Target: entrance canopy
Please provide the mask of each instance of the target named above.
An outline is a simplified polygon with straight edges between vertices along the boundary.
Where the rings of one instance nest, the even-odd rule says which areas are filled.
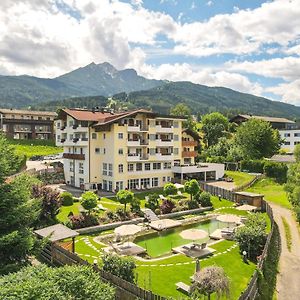
[[[47,238],[51,241],[54,242],[63,240],[69,238],[73,238],[79,235],[79,233],[78,232],[67,227],[61,224],[57,224],[55,225],[54,225],[47,227],[34,231],[37,235],[43,238]]]

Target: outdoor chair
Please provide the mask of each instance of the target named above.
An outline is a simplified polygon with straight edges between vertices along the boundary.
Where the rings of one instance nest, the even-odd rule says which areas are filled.
[[[191,292],[191,286],[188,285],[182,282],[177,282],[176,285],[177,290],[179,290],[183,292],[184,293],[189,295]]]

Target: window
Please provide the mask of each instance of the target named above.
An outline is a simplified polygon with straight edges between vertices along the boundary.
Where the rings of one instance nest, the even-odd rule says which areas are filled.
[[[118,168],[119,173],[123,173],[123,168],[124,170],[123,165],[124,164],[120,164],[119,163]]]
[[[177,155],[178,155],[179,151],[179,149],[178,148],[174,148],[174,154]]]
[[[145,170],[147,171],[151,170],[151,164],[149,163],[145,163]]]
[[[108,185],[107,184],[107,180],[103,180],[103,190],[107,191]]]
[[[151,156],[152,155],[155,155],[156,151],[156,149],[154,148],[150,148],[149,152]]]
[[[103,148],[103,154],[106,154],[106,148]]]
[[[57,141],[61,140],[60,139],[60,135],[57,135]]]
[[[170,162],[165,162],[164,165],[164,169],[171,169],[172,165],[172,163]]]
[[[294,145],[300,144],[300,141],[296,141],[295,140]]]
[[[116,189],[117,191],[122,190],[124,189],[123,182],[124,181],[117,181],[116,184]]]
[[[100,154],[100,148],[95,148],[95,152],[96,154]]]
[[[79,178],[79,184],[80,186],[84,185],[84,179],[83,178]]]
[[[69,168],[70,172],[74,172],[74,162],[72,161],[70,161],[70,170]]]
[[[142,171],[142,163],[137,163],[136,166],[136,171]]]
[[[174,141],[178,141],[179,140],[179,136],[175,134],[174,137]]]
[[[111,164],[107,165],[109,166],[109,169],[108,176],[113,176],[113,165]]]
[[[83,148],[80,148],[80,154],[83,154]]]
[[[70,134],[69,137],[70,140],[73,140],[73,134]]]
[[[128,180],[128,187],[131,191],[131,189],[135,189],[139,187],[139,179],[132,179]]]
[[[284,137],[290,137],[290,133],[284,133]]]
[[[284,142],[284,145],[290,145],[290,142],[286,142],[288,141]]]
[[[57,129],[60,129],[61,123],[59,122],[57,122]]]
[[[160,170],[161,168],[161,163],[153,163],[153,170]]]
[[[123,155],[123,148],[120,148],[118,151],[119,155]]]
[[[294,133],[294,137],[300,137],[300,133]]]
[[[103,163],[103,170],[102,174],[105,175],[107,175],[107,163]]]
[[[142,178],[141,181],[141,187],[147,188],[150,187],[150,178]]]
[[[174,123],[174,128],[179,128],[179,122],[178,121],[174,121],[173,125]]]
[[[69,127],[72,127],[74,124],[73,120],[70,120],[69,123]]]
[[[158,185],[158,178],[156,177],[154,178],[152,178],[152,187],[157,187]]]
[[[112,181],[109,181],[108,184],[108,190],[111,191],[112,191]]]
[[[133,172],[134,170],[134,165],[132,164],[128,164],[128,172]]]
[[[166,180],[166,177],[164,175],[162,178],[163,184]]]
[[[123,133],[118,133],[118,139],[123,139]]]
[[[83,163],[79,163],[79,174],[84,174],[84,164]]]
[[[92,139],[97,139],[97,133],[92,133]]]
[[[103,133],[103,139],[106,139],[106,135],[107,134]]]
[[[149,137],[150,141],[154,141],[156,139],[156,135],[154,134],[150,134]]]

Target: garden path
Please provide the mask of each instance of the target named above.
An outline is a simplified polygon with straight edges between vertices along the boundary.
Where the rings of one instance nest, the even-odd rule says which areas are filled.
[[[296,221],[293,215],[291,210],[282,207],[274,204],[270,203],[271,207],[272,207],[275,220],[278,225],[280,233],[281,239],[281,254],[279,264],[279,272],[277,278],[277,285],[276,287],[278,300],[296,299],[300,294],[300,239],[300,235]],[[292,244],[291,251],[288,250],[287,246],[284,226],[282,221],[282,217],[284,217],[288,223],[290,227],[292,238]]]

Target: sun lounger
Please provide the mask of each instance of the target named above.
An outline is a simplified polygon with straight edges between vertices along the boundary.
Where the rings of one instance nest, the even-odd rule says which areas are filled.
[[[181,247],[186,250],[190,250],[192,248],[186,245],[185,245]]]
[[[176,285],[177,290],[182,291],[184,293],[189,295],[191,292],[191,287],[188,285],[182,282],[177,282]]]

